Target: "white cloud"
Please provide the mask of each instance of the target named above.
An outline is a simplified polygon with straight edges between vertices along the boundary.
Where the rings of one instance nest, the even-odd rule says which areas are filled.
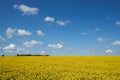
[[[44,21],[49,22],[50,22],[54,23],[54,22],[57,24],[60,26],[64,26],[68,24],[68,23],[72,23],[71,22],[70,20],[63,20],[65,21],[60,20],[56,20],[56,23],[55,20],[55,19],[56,18],[52,17],[46,16],[48,17],[45,17]]]
[[[54,17],[51,17],[47,16],[44,20],[44,21],[49,22],[54,22],[55,21]]]
[[[95,32],[97,32],[101,30],[99,28],[95,28]]]
[[[6,40],[5,39],[0,36],[0,43],[2,43]]]
[[[101,42],[105,42],[107,39],[100,37],[96,39],[98,40],[96,41]]]
[[[6,31],[6,36],[7,34],[8,38],[12,38],[14,35],[25,36],[30,36],[32,33],[28,31],[20,29],[16,29],[8,28]]]
[[[57,20],[59,21],[56,21],[57,24],[61,26],[63,26],[67,24],[63,21]]]
[[[119,46],[120,46],[120,41],[114,41],[112,44],[112,45]]]
[[[25,50],[26,49],[17,47],[16,50],[16,52],[20,52],[25,51]]]
[[[32,41],[27,41],[23,43],[26,47],[34,47],[34,46],[43,44],[43,42],[34,40],[30,40]]]
[[[119,26],[120,26],[120,21],[117,21],[115,24]]]
[[[107,53],[113,53],[113,50],[109,49],[108,49],[104,52]]]
[[[47,52],[45,51],[41,51],[40,54],[43,55],[47,55]]]
[[[22,4],[20,5],[16,5],[12,6],[15,8],[13,9],[17,9],[21,11],[22,13],[23,11],[22,15],[34,15],[38,14],[39,9],[34,7],[30,7],[26,5]]]
[[[87,35],[89,33],[83,32],[81,32],[80,35]]]
[[[15,36],[16,29],[8,28],[6,31],[6,36],[7,34],[8,38],[12,38],[13,36],[14,34]]]
[[[25,50],[25,49],[17,47],[15,46],[17,45],[10,43],[12,44],[10,44],[2,49],[5,51],[3,52],[8,53],[15,53],[13,52],[17,53],[15,52],[21,52]]]
[[[17,35],[24,36],[30,36],[31,34],[31,32],[25,30],[19,29],[18,29],[17,33],[19,34]]]
[[[40,30],[38,30],[37,33],[38,36],[44,36],[45,34]]]
[[[63,48],[63,45],[58,43],[59,44],[49,44],[48,47],[50,48],[59,49]]]
[[[17,45],[10,43],[12,44],[10,44],[7,46],[2,49],[4,50],[15,50],[16,46]]]
[[[66,21],[57,20],[56,23],[60,26],[64,26],[69,23],[71,23],[71,21],[65,20]]]

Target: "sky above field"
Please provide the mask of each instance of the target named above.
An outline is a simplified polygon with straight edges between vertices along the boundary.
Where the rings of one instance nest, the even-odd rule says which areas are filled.
[[[120,55],[120,0],[0,0],[0,55],[8,55],[25,54],[29,53],[32,54],[36,54],[63,55]]]

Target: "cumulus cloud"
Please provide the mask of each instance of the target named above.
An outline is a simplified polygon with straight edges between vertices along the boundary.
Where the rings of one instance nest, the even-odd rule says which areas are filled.
[[[26,47],[34,47],[34,46],[43,44],[43,42],[34,40],[30,40],[32,41],[27,41],[23,43]]]
[[[31,32],[25,30],[19,29],[18,29],[17,33],[19,34],[17,35],[24,36],[30,36],[31,34]]]
[[[32,7],[27,6],[27,5],[22,4],[20,5],[16,5],[12,6],[14,7],[14,9],[20,10],[22,13],[22,15],[34,15],[38,14],[39,10],[38,8]]]
[[[38,30],[37,33],[38,36],[44,36],[45,34],[40,30]]]
[[[112,45],[119,46],[120,46],[120,41],[114,41],[112,44]]]
[[[108,49],[104,52],[107,53],[113,53],[113,50],[109,49]]]
[[[6,34],[8,38],[12,38],[14,35],[25,36],[30,36],[32,33],[28,31],[20,29],[15,29],[9,28],[6,30]]]
[[[69,23],[71,23],[71,21],[65,20],[66,21],[57,20],[56,23],[60,26],[64,26]]]
[[[8,28],[6,31],[6,36],[7,34],[8,38],[12,38],[13,36],[14,34],[15,36],[16,30],[17,29]]]
[[[0,43],[2,43],[6,40],[5,39],[0,36]]]
[[[49,16],[45,17],[44,21],[49,22],[54,22],[55,21],[54,17],[50,17]]]
[[[117,21],[115,24],[119,26],[120,26],[120,21]]]
[[[98,40],[96,41],[101,42],[105,42],[107,39],[100,37],[96,39]]]
[[[58,43],[59,44],[49,44],[48,47],[50,48],[59,49],[63,48],[63,45]]]
[[[47,55],[47,52],[45,51],[41,51],[40,54],[43,55]]]
[[[17,45],[10,43],[12,44],[10,44],[7,46],[2,49],[4,50],[15,50],[16,46]]]
[[[81,32],[80,35],[87,35],[89,34],[85,32]]]
[[[66,20],[62,21],[63,20],[56,20],[56,22],[54,17],[46,16],[48,17],[45,17],[44,21],[49,22],[55,23],[54,22],[60,26],[64,26],[68,24],[68,23],[72,23],[71,22],[70,20]]]
[[[21,52],[26,51],[24,50],[26,49],[17,47],[16,50],[16,52]]]
[[[9,53],[16,52],[24,51],[24,49],[22,48],[16,47],[16,45],[12,43],[7,46],[3,48],[3,50],[5,53]]]

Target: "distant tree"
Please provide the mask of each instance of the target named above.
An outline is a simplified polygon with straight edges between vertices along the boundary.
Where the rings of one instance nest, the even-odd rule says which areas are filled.
[[[19,54],[16,55],[19,56]]]
[[[18,54],[15,56],[51,56],[47,54],[43,55],[38,54],[34,55],[30,54]]]
[[[5,55],[2,55],[3,58]]]

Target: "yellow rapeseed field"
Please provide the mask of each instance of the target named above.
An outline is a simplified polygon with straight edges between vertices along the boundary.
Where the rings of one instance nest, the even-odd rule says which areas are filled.
[[[120,56],[25,56],[17,57],[0,57],[0,80],[120,80]]]

